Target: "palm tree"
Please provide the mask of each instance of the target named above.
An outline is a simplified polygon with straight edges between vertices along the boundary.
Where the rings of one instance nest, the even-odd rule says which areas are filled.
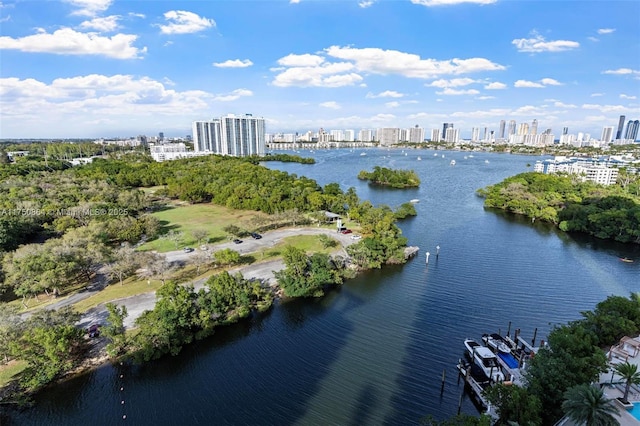
[[[640,373],[638,370],[638,366],[625,361],[624,363],[615,365],[614,367],[615,371],[619,374],[626,383],[624,395],[623,400],[626,404],[628,401],[628,396],[630,388],[632,384],[640,384]]]
[[[564,395],[565,400],[562,404],[562,408],[566,415],[577,424],[589,426],[611,426],[620,424],[613,415],[619,415],[611,400],[605,397],[602,390],[591,386],[587,384],[573,386],[567,390]]]

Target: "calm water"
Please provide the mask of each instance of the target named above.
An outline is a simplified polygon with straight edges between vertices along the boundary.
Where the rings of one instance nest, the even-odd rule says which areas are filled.
[[[209,340],[189,346],[179,356],[137,367],[107,366],[52,388],[39,397],[35,409],[5,416],[3,424],[82,425],[320,425],[417,424],[427,413],[441,419],[456,414],[462,387],[456,383],[455,361],[463,354],[463,338],[506,329],[510,320],[529,339],[537,326],[539,339],[545,337],[551,325],[579,318],[579,312],[590,309],[610,294],[625,295],[640,290],[640,249],[584,238],[571,238],[541,224],[535,224],[484,210],[475,190],[525,170],[534,157],[493,154],[440,151],[394,151],[372,150],[339,150],[299,153],[317,158],[316,165],[272,164],[268,166],[316,179],[321,184],[337,182],[345,189],[354,185],[360,198],[394,207],[417,197],[418,216],[400,224],[411,245],[420,246],[420,254],[406,265],[368,272],[319,300],[294,301],[278,305],[269,313],[220,331]],[[422,181],[419,190],[379,190],[357,180],[357,172],[376,165],[417,170]],[[462,406],[464,412],[477,413],[467,397]],[[447,377],[444,392],[439,394],[443,369]],[[636,259],[634,264],[619,261],[624,256]],[[431,252],[429,265],[425,264],[425,252]],[[435,257],[436,245],[441,247],[439,256]]]

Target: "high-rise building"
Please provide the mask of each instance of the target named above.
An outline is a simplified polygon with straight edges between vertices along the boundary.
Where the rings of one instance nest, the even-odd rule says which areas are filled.
[[[456,143],[459,141],[459,129],[455,129],[452,127],[448,127],[445,134],[445,142]]]
[[[355,134],[354,130],[350,129],[344,131],[344,141],[353,142],[355,139]]]
[[[443,123],[442,137],[446,139],[447,129],[455,127],[453,123]]]
[[[265,151],[265,118],[256,118],[248,114],[243,116],[230,115],[209,121],[197,121],[193,123],[194,151],[199,152],[211,152],[224,155],[237,156],[264,155]]]
[[[603,128],[602,135],[600,141],[604,143],[609,143],[612,141],[614,128],[613,126],[606,126]]]
[[[359,131],[359,133],[358,140],[362,142],[371,142],[375,140],[373,131],[369,129],[363,129]]]
[[[415,125],[415,127],[409,129],[409,136],[408,138],[409,142],[417,143],[421,143],[424,142],[425,136],[425,132],[423,128],[419,127],[419,125]]]
[[[619,120],[618,126],[615,139],[618,140],[622,138],[624,125],[625,119],[626,118],[624,115],[620,115]]]
[[[508,132],[508,136],[515,135],[516,133],[516,121],[514,120],[510,120],[509,123]]]
[[[483,141],[489,141],[489,131],[487,127],[485,127],[484,130],[484,134]]]
[[[529,127],[528,123],[522,123],[518,126],[518,130],[517,134],[520,135],[525,135],[529,134]]]
[[[441,138],[440,129],[432,129],[431,132],[431,136],[430,141],[433,142],[440,142]]]
[[[533,119],[530,131],[531,136],[532,135],[536,135],[537,133],[538,122],[537,119]]]
[[[400,140],[400,128],[379,128],[377,134],[379,142],[381,146],[386,146],[398,143]]]
[[[568,133],[568,127],[563,127],[562,135],[567,135]]]
[[[479,141],[480,139],[479,134],[480,136],[480,129],[476,127],[473,127],[471,133],[471,141]]]
[[[631,121],[630,119],[627,125],[627,126],[625,134],[625,139],[628,140],[635,141],[637,138],[640,128],[640,121],[638,120]]]
[[[505,128],[506,124],[505,120],[501,120],[500,122],[499,129],[499,133],[498,135],[499,139],[504,139],[505,137]]]

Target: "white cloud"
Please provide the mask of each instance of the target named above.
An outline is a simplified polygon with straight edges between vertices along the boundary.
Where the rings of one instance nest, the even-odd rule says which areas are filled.
[[[622,99],[635,100],[637,97],[635,95],[631,95],[621,94],[618,96]]]
[[[300,0],[290,0],[290,4],[296,4],[300,3]]]
[[[616,30],[614,29],[608,28],[604,28],[602,29],[598,29],[597,32],[599,34],[609,34],[614,32]]]
[[[577,106],[572,104],[564,104],[564,103],[559,101],[555,101],[554,104],[555,107],[564,108],[577,108]]]
[[[253,92],[251,90],[240,88],[242,89],[236,89],[229,93],[216,95],[213,98],[214,101],[219,101],[224,102],[233,101],[239,99],[240,97],[253,96]]]
[[[219,63],[213,63],[214,68],[215,67],[222,68],[242,68],[249,67],[253,65],[252,61],[248,59],[243,60],[237,59],[234,60],[229,60]]]
[[[482,5],[495,3],[498,0],[410,0],[414,4],[421,5],[429,7],[436,6],[457,5],[455,4],[470,3],[480,4]]]
[[[589,96],[594,97],[599,97],[604,96],[604,93],[593,93]]]
[[[486,100],[495,99],[495,97],[493,96],[478,96],[480,97],[476,97],[475,99],[480,100]]]
[[[536,82],[524,80],[518,80],[514,83],[514,87],[519,88],[542,88],[548,86],[559,86],[563,84],[554,79],[550,78],[544,78]]]
[[[480,93],[479,91],[474,89],[462,90],[453,89],[449,88],[445,88],[443,91],[437,92],[436,93],[436,94],[441,95],[476,95]]]
[[[323,102],[319,104],[320,107],[332,109],[340,109],[341,107],[337,102],[333,101],[326,101],[328,102]]]
[[[349,86],[359,83],[364,79],[359,75],[350,71],[354,68],[353,64],[345,62],[339,63],[326,63],[319,66],[299,66],[286,69],[278,74],[273,81],[273,85],[280,87],[288,87],[292,86],[303,87],[336,87]]]
[[[139,49],[132,45],[137,39],[137,35],[117,34],[110,37],[101,36],[94,33],[82,33],[69,28],[62,28],[50,34],[39,29],[37,34],[15,39],[7,36],[0,37],[0,49],[11,49],[29,52],[48,53],[66,55],[100,55],[118,59],[127,59],[138,58],[147,51],[146,47]]]
[[[599,42],[599,39],[595,37],[591,36],[587,37],[587,39],[593,42]]]
[[[0,18],[0,23],[5,22],[9,22],[11,20],[11,16],[9,15],[6,16],[2,18]]]
[[[582,107],[583,109],[592,110],[598,110],[603,113],[618,112],[623,112],[628,111],[628,107],[620,105],[608,105],[588,104],[583,104]]]
[[[484,89],[489,90],[499,90],[504,89],[508,86],[506,84],[499,82],[492,82],[484,86]]]
[[[386,97],[395,98],[400,98],[404,96],[405,95],[396,91],[387,90],[380,93],[376,95],[371,93],[366,94],[366,98],[382,98]]]
[[[98,18],[94,18],[88,21],[85,21],[80,24],[80,28],[87,30],[95,30],[99,32],[110,32],[115,30],[119,28],[118,21],[121,17],[117,15],[113,15],[105,17]]]
[[[385,103],[385,106],[389,108],[395,108],[400,106],[400,103],[396,101],[393,101]]]
[[[534,31],[531,38],[513,39],[512,44],[516,46],[519,52],[530,52],[534,53],[541,52],[559,52],[578,48],[580,45],[578,42],[566,40],[558,40],[548,41],[541,35]]]
[[[636,78],[640,77],[640,70],[633,70],[629,68],[618,68],[620,69],[612,70],[606,70],[602,72],[602,74],[619,75],[631,75],[636,76]]]
[[[95,16],[100,13],[105,11],[109,8],[113,1],[114,0],[64,0],[73,6],[79,9],[73,12],[74,15],[87,16]]]
[[[504,66],[492,62],[486,58],[453,59],[441,61],[433,59],[422,59],[418,55],[392,50],[385,50],[378,48],[360,48],[332,46],[324,50],[328,55],[343,60],[353,61],[357,70],[370,73],[386,75],[394,74],[412,78],[435,78],[441,75],[457,75],[483,71],[504,70]]]
[[[447,80],[445,79],[441,79],[434,81],[426,86],[442,88],[453,87],[457,87],[469,85],[477,82],[476,80],[469,78],[458,78],[456,79]]]
[[[555,86],[559,86],[563,84],[554,79],[550,78],[544,78],[540,80],[540,84],[541,83],[546,86],[552,85]]]
[[[324,62],[324,58],[320,56],[316,55],[306,54],[298,55],[294,54],[290,54],[278,60],[278,64],[287,67],[310,67],[317,66]]]
[[[374,4],[375,2],[375,0],[363,0],[358,3],[359,7],[363,8],[367,8]]]
[[[198,32],[214,26],[216,25],[215,20],[202,17],[192,12],[186,11],[173,10],[164,13],[164,17],[168,24],[159,26],[163,34],[185,34]]]
[[[544,85],[532,81],[522,80],[518,80],[514,83],[514,87],[519,88],[542,88],[545,86]]]

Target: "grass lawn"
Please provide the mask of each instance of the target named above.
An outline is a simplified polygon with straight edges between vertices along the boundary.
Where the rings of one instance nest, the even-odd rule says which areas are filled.
[[[174,242],[161,237],[140,246],[139,250],[146,251],[155,250],[159,252],[165,252],[175,250],[183,247],[198,245],[191,232],[195,230],[204,230],[208,232],[209,243],[225,241],[229,235],[222,229],[229,225],[236,225],[242,229],[253,230],[251,219],[265,214],[259,212],[249,211],[239,211],[208,203],[204,204],[183,205],[175,204],[163,210],[151,214],[159,220],[162,227],[161,234],[165,234],[171,230],[183,233],[183,237],[177,248]]]
[[[26,368],[27,364],[25,361],[19,360],[15,360],[0,366],[0,387],[2,387],[9,383],[14,377],[14,376],[22,371]]]
[[[284,248],[290,245],[303,250],[308,254],[320,252],[323,253],[330,253],[336,250],[341,245],[336,241],[336,247],[323,248],[317,235],[301,235],[299,236],[283,238],[276,246],[266,248],[259,252],[254,253],[253,256],[260,260],[266,260],[281,257]]]

